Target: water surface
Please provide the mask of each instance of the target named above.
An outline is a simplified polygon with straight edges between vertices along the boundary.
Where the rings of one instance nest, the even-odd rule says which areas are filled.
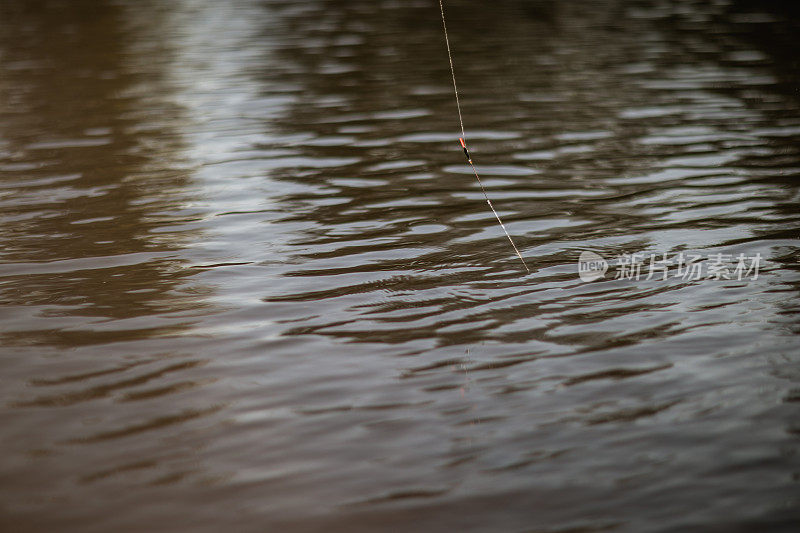
[[[0,2],[0,403],[0,524],[8,531],[413,531],[789,531],[798,524],[800,213],[800,101],[794,9],[748,2],[445,2],[468,139],[490,195],[533,272],[525,274],[465,164],[436,1],[31,1]],[[690,253],[762,256],[758,279],[614,279],[614,259],[624,253]],[[577,258],[589,249],[613,263],[604,279],[585,284],[577,275]]]

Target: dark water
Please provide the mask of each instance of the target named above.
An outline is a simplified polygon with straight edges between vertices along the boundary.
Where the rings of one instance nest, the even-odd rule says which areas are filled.
[[[800,103],[796,8],[773,2],[446,2],[468,138],[495,205],[532,269],[526,276],[464,163],[436,0],[270,1],[5,1],[0,2],[0,437],[0,528],[4,531],[587,531],[793,531],[800,522],[800,299]],[[758,279],[632,279],[613,279],[620,253],[683,253],[762,256]],[[590,249],[613,263],[605,278],[586,284],[577,277],[577,258]]]

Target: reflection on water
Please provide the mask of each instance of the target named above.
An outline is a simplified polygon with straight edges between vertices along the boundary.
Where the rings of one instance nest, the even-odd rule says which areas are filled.
[[[798,347],[800,104],[793,37],[799,29],[794,7],[746,2],[446,2],[468,138],[495,204],[533,271],[525,275],[464,163],[436,1],[108,1],[0,2],[0,310],[3,527],[23,531],[186,530],[371,531],[385,529],[516,531],[784,531],[798,520]],[[766,260],[758,280],[578,280],[576,260],[588,248],[610,259],[624,252],[761,254]]]

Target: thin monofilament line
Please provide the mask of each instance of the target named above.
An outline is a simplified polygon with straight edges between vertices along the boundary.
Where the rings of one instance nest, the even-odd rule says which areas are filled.
[[[512,246],[517,255],[522,262],[528,273],[531,273],[523,257],[519,251],[487,194],[466,145],[466,139],[459,97],[454,70],[452,55],[445,19],[443,4],[443,0],[439,0],[439,4],[445,39],[452,79],[459,120],[462,136],[460,140],[469,164],[472,169],[486,201]]]
[[[439,0],[439,4],[447,50],[452,80],[457,107],[462,136],[462,137],[466,139],[462,115],[457,87],[451,50],[445,19],[443,4],[443,0]]]
[[[528,273],[530,273],[530,270],[521,254],[517,248],[499,215],[493,206],[479,177],[477,170],[471,160],[469,162],[472,169],[482,191],[487,203],[494,214],[504,232],[516,253],[522,262]]]

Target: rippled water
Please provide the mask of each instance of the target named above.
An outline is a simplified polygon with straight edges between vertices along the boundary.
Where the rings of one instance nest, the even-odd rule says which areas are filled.
[[[796,8],[772,2],[445,2],[469,140],[490,195],[533,272],[526,276],[463,161],[437,2],[433,0],[117,1],[10,1],[0,2],[0,429],[2,433],[0,521],[3,531],[305,531],[790,531],[800,520],[799,412],[800,106]],[[763,256],[759,279],[614,279],[614,259],[624,253],[688,253]],[[613,263],[605,278],[586,284],[577,277],[577,258],[588,249]]]

